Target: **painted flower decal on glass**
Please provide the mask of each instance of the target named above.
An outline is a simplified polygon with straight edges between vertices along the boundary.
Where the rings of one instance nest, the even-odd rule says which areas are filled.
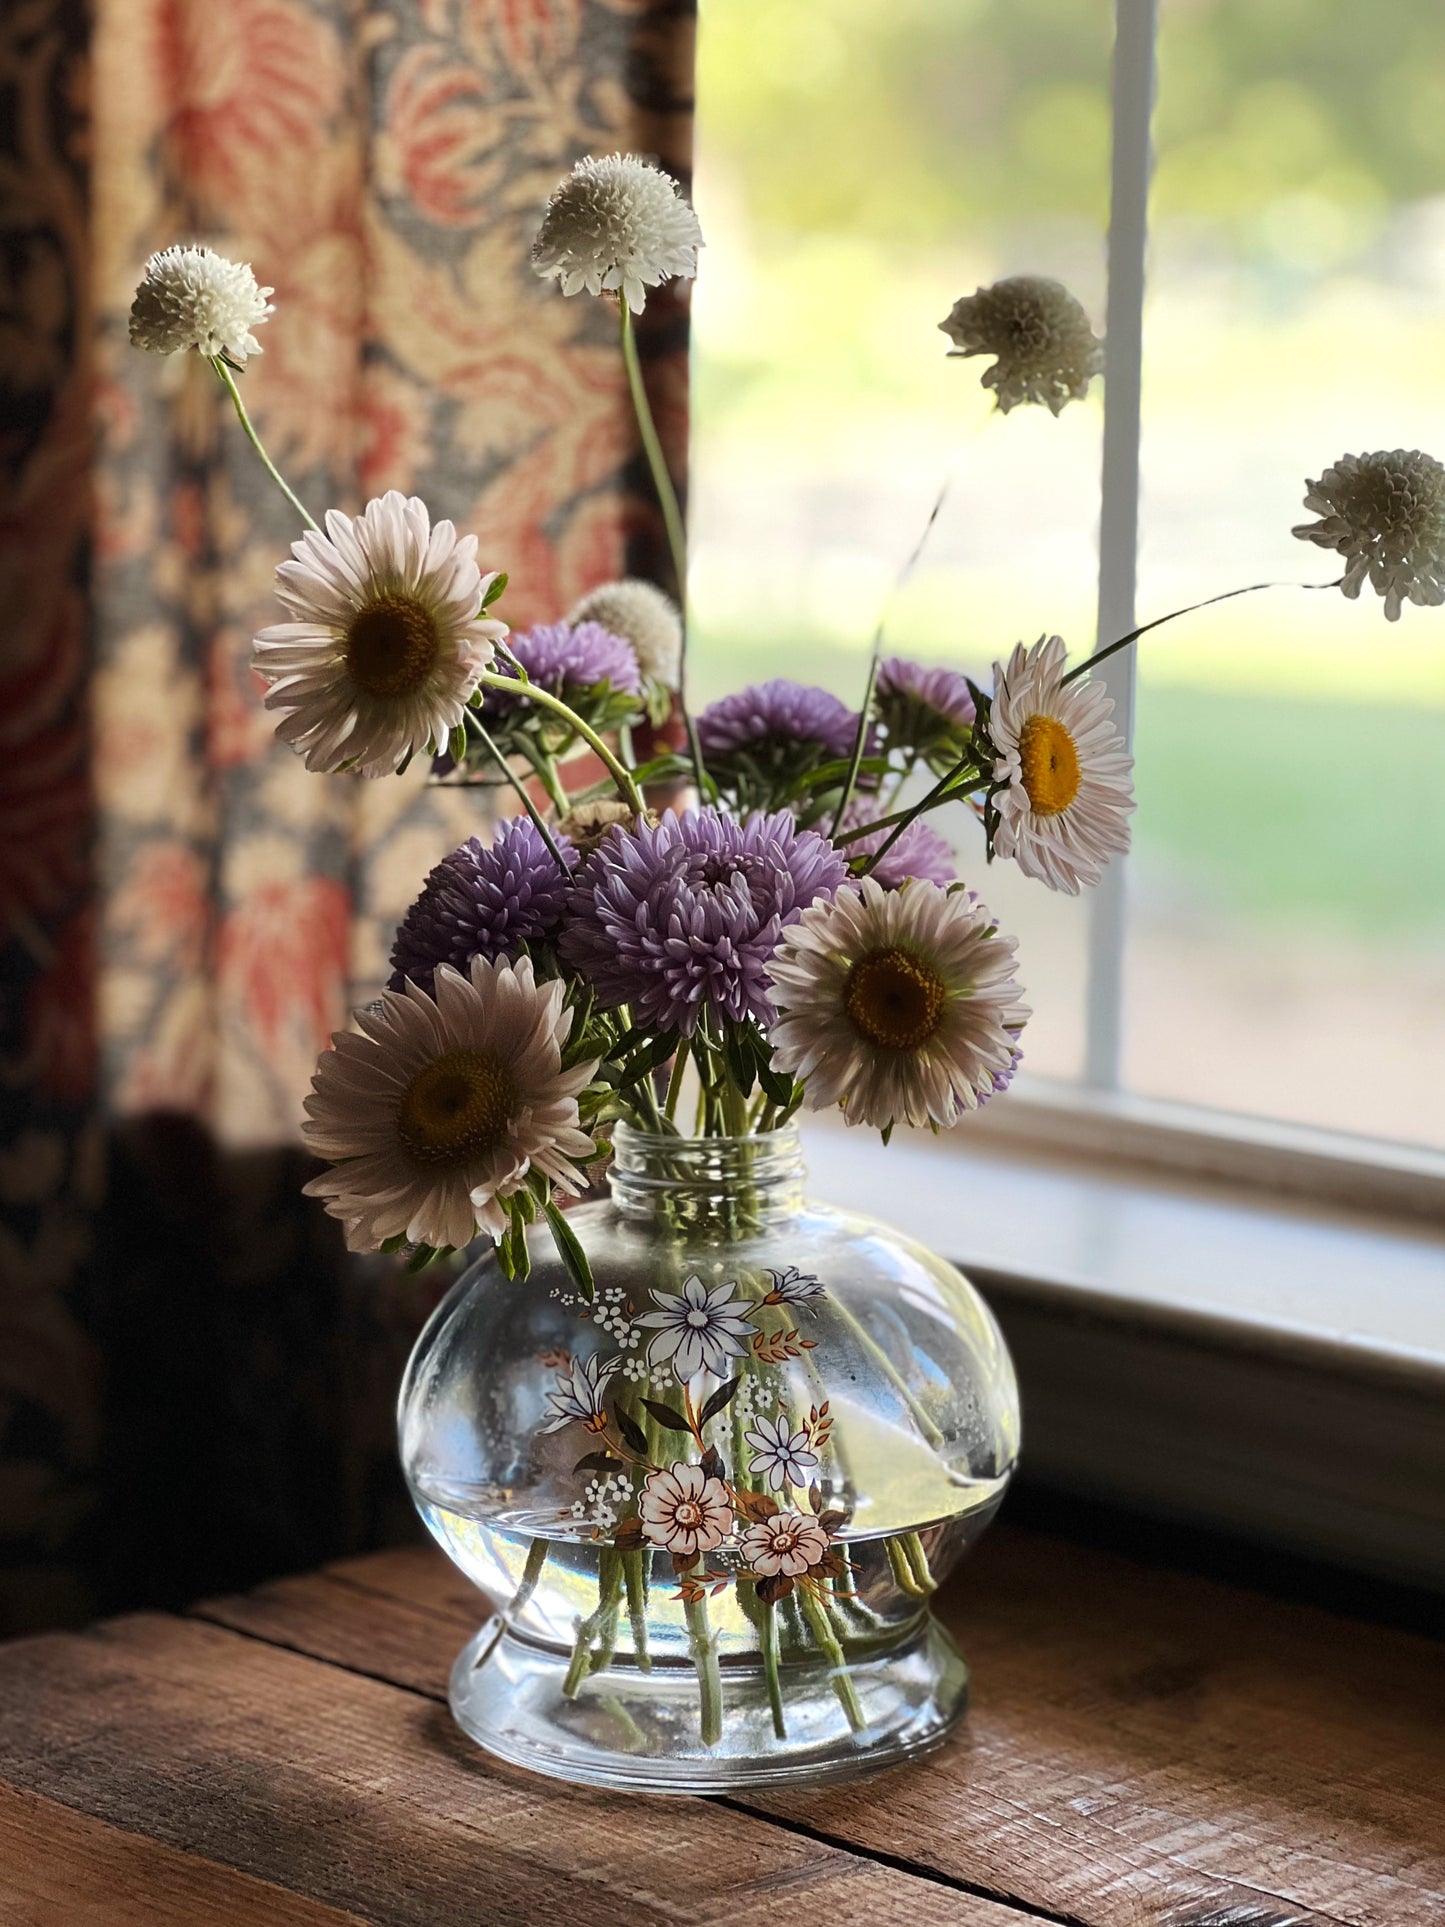
[[[547,1393],[549,1419],[540,1429],[545,1432],[556,1431],[571,1423],[581,1421],[591,1431],[600,1433],[606,1429],[607,1417],[603,1404],[605,1391],[620,1362],[616,1357],[603,1362],[595,1355],[583,1360],[572,1360],[568,1368],[557,1374],[558,1389]]]
[[[669,1468],[652,1471],[643,1483],[640,1506],[641,1530],[646,1539],[681,1558],[691,1558],[721,1545],[732,1527],[733,1509],[728,1489],[721,1478],[708,1474],[701,1465],[678,1463]]]
[[[727,1359],[747,1353],[754,1331],[747,1317],[747,1301],[737,1297],[734,1283],[724,1282],[709,1290],[697,1274],[687,1279],[680,1295],[653,1290],[651,1295],[658,1309],[642,1314],[635,1322],[656,1331],[647,1348],[648,1365],[655,1371],[670,1365],[678,1381],[683,1383],[706,1369],[717,1377],[726,1377]]]
[[[771,1288],[761,1302],[765,1305],[790,1304],[794,1303],[805,1304],[824,1295],[825,1287],[816,1276],[801,1273],[797,1267],[790,1266],[779,1270],[770,1270],[767,1274],[772,1281]]]
[[[827,1531],[817,1518],[790,1510],[781,1510],[747,1527],[741,1541],[742,1556],[753,1573],[762,1578],[774,1578],[780,1575],[795,1578],[823,1562],[828,1556],[829,1540]]]
[[[754,1426],[745,1431],[744,1437],[752,1451],[752,1465],[754,1472],[765,1477],[769,1486],[776,1491],[789,1485],[805,1487],[819,1464],[819,1455],[811,1449],[812,1439],[808,1430],[792,1430],[786,1415],[780,1414],[776,1420],[760,1418]]]

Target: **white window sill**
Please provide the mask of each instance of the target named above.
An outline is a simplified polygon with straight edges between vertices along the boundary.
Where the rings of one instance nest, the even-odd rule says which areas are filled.
[[[1018,1365],[1024,1401],[1024,1470],[1040,1482],[1445,1590],[1445,1224],[1270,1195],[1260,1184],[1101,1165],[959,1133],[945,1140],[900,1135],[884,1153],[875,1134],[814,1122],[806,1132],[812,1191],[890,1221],[960,1265],[981,1287],[1001,1321]]]

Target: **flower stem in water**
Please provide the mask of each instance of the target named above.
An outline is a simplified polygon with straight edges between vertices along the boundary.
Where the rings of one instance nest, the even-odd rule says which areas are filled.
[[[698,1678],[701,1702],[701,1736],[704,1745],[713,1746],[720,1740],[722,1731],[722,1698],[720,1669],[705,1598],[686,1602],[685,1609],[692,1654]]]
[[[508,1605],[504,1616],[510,1620],[528,1603],[537,1585],[549,1552],[549,1542],[539,1538],[533,1542],[529,1550],[522,1577],[517,1589]]]
[[[797,1596],[818,1647],[829,1662],[831,1684],[853,1732],[861,1731],[867,1724],[846,1665],[845,1655],[824,1608],[807,1587],[798,1587]]]
[[[787,1739],[787,1730],[779,1675],[778,1634],[773,1603],[758,1601],[761,1615],[758,1623],[759,1639],[774,1733],[778,1739]]]
[[[650,1671],[652,1663],[648,1647],[647,1625],[646,1621],[648,1585],[647,1562],[649,1555],[641,1550],[625,1552],[622,1556],[629,1618],[632,1632],[635,1659],[640,1671]]]

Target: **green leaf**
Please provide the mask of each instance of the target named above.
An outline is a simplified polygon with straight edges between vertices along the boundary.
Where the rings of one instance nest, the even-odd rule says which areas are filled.
[[[685,1417],[674,1408],[660,1401],[643,1397],[642,1403],[656,1421],[666,1429],[691,1435],[692,1429]]]
[[[614,1406],[614,1417],[621,1438],[631,1451],[645,1457],[648,1450],[647,1440],[645,1434],[634,1418],[619,1405]]]
[[[497,574],[486,590],[481,607],[485,610],[501,598],[508,585],[509,575],[505,570]]]
[[[792,1101],[795,1090],[794,1080],[789,1075],[778,1072],[772,1068],[770,1057],[760,1052],[758,1058],[758,1079],[764,1093],[772,1104],[786,1106]]]
[[[394,773],[399,777],[403,776],[408,769],[413,758],[414,750],[409,748]]]
[[[545,1206],[545,1214],[559,1256],[570,1277],[584,1299],[590,1302],[594,1299],[595,1289],[590,1263],[582,1246],[564,1215],[550,1199]]]
[[[381,1253],[386,1254],[394,1253],[406,1247],[409,1241],[406,1235],[403,1231],[388,1238],[380,1246]]]
[[[465,764],[468,738],[465,723],[455,725],[451,732],[449,742],[449,751],[454,763],[460,766]]]
[[[736,1393],[741,1383],[741,1373],[720,1385],[706,1400],[699,1415],[699,1428],[724,1410]]]
[[[742,1097],[749,1097],[756,1081],[757,1067],[751,1038],[746,1028],[729,1024],[724,1031],[723,1054],[729,1072]]]

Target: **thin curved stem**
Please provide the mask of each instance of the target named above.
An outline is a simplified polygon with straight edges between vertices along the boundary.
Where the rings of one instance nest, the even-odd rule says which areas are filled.
[[[1272,581],[1243,586],[1186,606],[1144,624],[1100,649],[1065,675],[1062,680],[1064,684],[1072,682],[1100,663],[1137,640],[1150,631],[1180,617],[1243,595],[1278,588],[1295,588],[1307,590],[1332,589],[1340,587],[1343,577],[1327,583],[1303,583]]]
[[[563,701],[535,683],[528,683],[525,693],[527,698],[561,717],[589,747],[604,765],[623,799],[636,814],[642,815],[646,806],[631,776],[600,737]],[[500,676],[488,670],[479,678],[479,686],[496,689],[515,696],[518,690],[517,678]]]
[[[290,504],[310,530],[319,531],[319,525],[287,483],[269,456],[249,417],[238,387],[229,368],[220,356],[210,358],[212,366],[229,394],[235,411],[242,428],[264,467]]]
[[[512,771],[499,747],[474,712],[469,710],[466,717],[467,725],[476,732],[484,747],[517,793],[525,810],[563,876],[570,877],[570,870],[548,826],[526,792],[525,788]]]
[[[634,413],[664,521],[683,617],[684,638],[678,673],[678,703],[684,723],[700,799],[706,801],[708,787],[700,742],[687,700],[686,687],[687,601],[688,587],[685,525],[646,391],[631,313],[625,297],[619,297],[621,349]]]

